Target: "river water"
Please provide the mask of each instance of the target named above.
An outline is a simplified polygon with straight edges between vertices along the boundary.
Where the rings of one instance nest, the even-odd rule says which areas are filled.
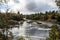
[[[22,36],[27,40],[46,40],[46,37],[50,36],[49,35],[49,30],[51,29],[47,28],[41,27],[41,25],[34,22],[35,23],[27,23],[27,21],[24,21],[22,25],[19,25],[19,27],[14,27],[8,30],[12,32],[13,36],[13,40],[17,40],[17,37]]]

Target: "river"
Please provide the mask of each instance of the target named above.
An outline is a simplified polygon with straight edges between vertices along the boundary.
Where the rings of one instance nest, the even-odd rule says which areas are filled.
[[[46,40],[46,37],[50,36],[49,35],[50,28],[41,27],[41,25],[36,23],[37,22],[31,23],[26,23],[29,21],[24,21],[22,25],[19,25],[19,27],[14,27],[8,30],[11,32],[12,32],[13,36],[13,40],[17,40],[17,37],[22,36],[27,40]]]

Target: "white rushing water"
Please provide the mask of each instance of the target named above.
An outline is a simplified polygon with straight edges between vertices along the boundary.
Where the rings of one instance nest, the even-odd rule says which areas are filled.
[[[30,24],[27,23],[27,21],[24,21],[22,25],[19,26],[19,28],[15,27],[9,30],[13,33],[14,38],[13,39],[13,40],[17,40],[17,37],[20,36],[24,36],[25,38],[28,37],[28,40],[45,40],[46,38],[47,36],[48,38],[49,32],[50,29],[48,28],[39,28],[39,27],[34,25],[34,26]],[[27,39],[26,38],[26,40],[27,40]]]

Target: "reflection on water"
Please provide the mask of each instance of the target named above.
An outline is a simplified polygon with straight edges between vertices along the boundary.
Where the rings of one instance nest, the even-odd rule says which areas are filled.
[[[9,29],[8,28],[9,32],[13,33],[10,35],[13,35],[13,40],[17,40],[17,37],[20,36],[24,36],[24,37],[29,39],[27,40],[45,40],[47,36],[48,38],[49,34],[49,30],[51,29],[47,28],[40,27],[42,26],[40,25],[39,25],[35,23],[36,24],[32,23],[32,24],[27,23],[27,21],[22,22],[24,23],[20,22],[18,23],[20,23],[19,27],[14,27]]]
[[[47,38],[49,34],[47,33],[49,33],[49,29],[45,28],[39,28],[41,27],[37,25],[39,24],[34,25],[32,24],[28,24],[27,21],[24,21],[22,25],[19,25],[19,28],[15,27],[11,29],[8,30],[12,32],[14,37],[13,40],[17,40],[17,37],[20,36],[28,37],[29,39],[30,40],[45,40],[46,38],[46,36]],[[47,30],[46,31],[46,29],[47,29]]]

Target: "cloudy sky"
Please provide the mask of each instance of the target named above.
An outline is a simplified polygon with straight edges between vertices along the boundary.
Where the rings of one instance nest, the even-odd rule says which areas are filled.
[[[7,9],[9,8],[10,13],[11,12],[15,12],[19,11],[23,13],[24,14],[28,14],[34,12],[43,12],[47,11],[58,10],[58,8],[55,3],[54,1],[56,0],[9,0],[7,4],[2,3],[1,5],[0,3],[0,10],[4,11],[3,12]]]

